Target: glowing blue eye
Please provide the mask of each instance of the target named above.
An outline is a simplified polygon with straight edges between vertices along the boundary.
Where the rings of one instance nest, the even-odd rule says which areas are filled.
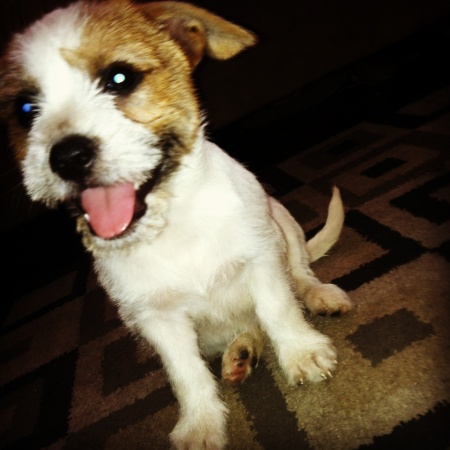
[[[33,107],[31,103],[24,103],[22,106],[22,112],[27,114],[31,112],[32,112]]]
[[[39,109],[35,101],[35,97],[36,97],[34,93],[25,92],[16,98],[15,106],[15,110],[16,116],[19,122],[23,127],[28,129],[31,127],[34,120],[36,116],[39,112]]]

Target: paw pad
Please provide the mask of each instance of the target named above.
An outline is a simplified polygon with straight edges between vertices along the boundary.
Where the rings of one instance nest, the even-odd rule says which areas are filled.
[[[251,374],[252,369],[256,367],[258,363],[258,359],[256,355],[254,355],[252,350],[247,348],[242,348],[235,351],[228,352],[224,355],[222,365],[222,377],[224,381],[233,384],[241,383]]]

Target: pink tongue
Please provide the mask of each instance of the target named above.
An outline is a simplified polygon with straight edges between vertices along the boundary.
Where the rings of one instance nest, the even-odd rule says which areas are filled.
[[[131,183],[102,187],[88,188],[81,193],[81,203],[84,210],[88,215],[91,228],[100,237],[106,239],[112,238],[122,233],[129,225],[133,217],[136,197],[134,187]]]

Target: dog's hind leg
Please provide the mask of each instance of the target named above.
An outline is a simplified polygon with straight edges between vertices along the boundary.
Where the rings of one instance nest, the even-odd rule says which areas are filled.
[[[323,256],[336,241],[343,226],[344,212],[338,189],[334,188],[326,225],[319,233],[306,243],[303,230],[283,205],[270,197],[270,205],[273,217],[283,233],[286,244],[286,254],[296,294],[313,314],[327,315],[337,315],[348,312],[352,307],[352,303],[347,294],[334,284],[322,284],[314,274],[309,265],[313,261]]]
[[[239,334],[231,343],[223,355],[222,360],[222,379],[227,382],[234,384],[243,382],[251,373],[253,369],[257,366],[265,345],[265,337],[261,329],[256,325],[250,330]]]

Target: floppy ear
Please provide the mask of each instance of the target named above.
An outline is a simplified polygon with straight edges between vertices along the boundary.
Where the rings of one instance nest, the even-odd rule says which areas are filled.
[[[246,30],[223,19],[203,9],[187,3],[172,1],[156,2],[134,4],[147,18],[165,28],[173,39],[180,45],[188,58],[193,69],[199,63],[205,53],[212,58],[222,60],[231,58],[246,48],[255,44],[256,40],[255,36]]]

